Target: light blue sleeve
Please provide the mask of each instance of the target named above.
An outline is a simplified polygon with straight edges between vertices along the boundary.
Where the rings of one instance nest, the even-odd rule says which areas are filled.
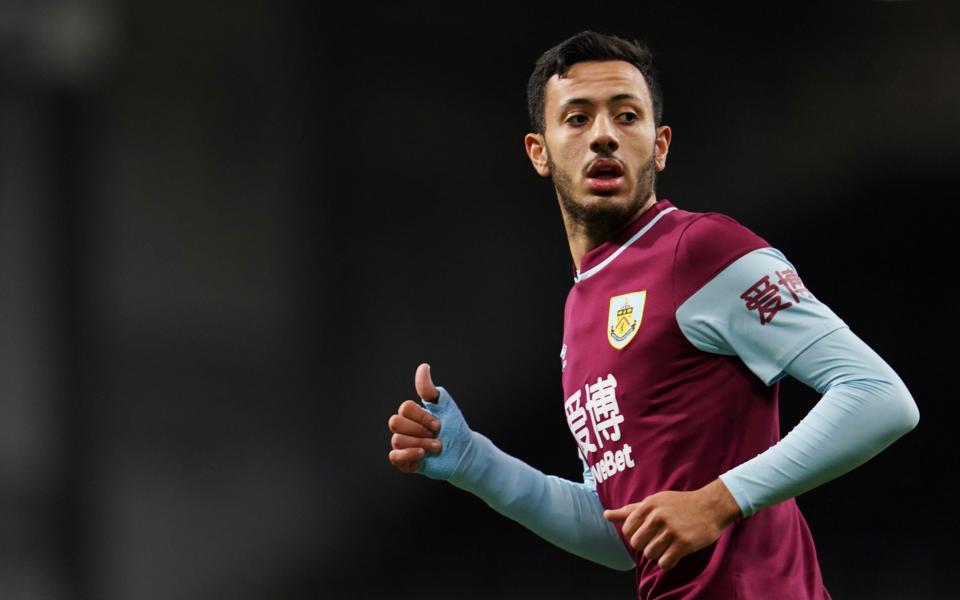
[[[596,486],[595,479],[591,470],[589,466],[578,446],[578,456],[582,464],[584,469],[582,477],[583,477],[584,483],[595,490],[596,490]]]
[[[905,384],[887,363],[848,328],[842,320],[807,290],[792,264],[775,248],[764,248],[750,252],[728,266],[677,308],[676,318],[683,333],[693,345],[706,352],[739,356],[752,371],[769,386],[789,374],[823,394],[819,402],[780,442],[754,458],[720,475],[746,517],[765,507],[803,493],[841,475],[866,462],[918,423],[919,411]]]
[[[916,426],[919,420],[919,411],[910,393],[901,379],[883,359],[848,328],[841,328],[816,341],[786,367],[787,373],[822,393],[822,397],[806,416],[778,443],[754,458],[720,475],[746,517],[761,509],[801,494],[841,475],[864,463]]]
[[[578,556],[617,570],[631,570],[636,566],[613,524],[603,518],[603,510],[592,476],[584,461],[584,482],[580,483],[545,474],[499,449],[485,436],[470,429],[453,399],[442,386],[437,386],[440,395],[436,402],[423,402],[424,408],[442,422],[437,437],[443,442],[443,450],[438,454],[427,453],[421,460],[419,473],[434,479],[444,480],[479,497],[497,512],[517,522],[551,543]]]
[[[795,269],[778,249],[768,247],[749,252],[729,265],[678,307],[676,317],[680,330],[693,345],[706,352],[739,356],[750,370],[769,386],[784,376],[783,368],[804,349],[822,336],[846,325],[833,311],[806,290]]]

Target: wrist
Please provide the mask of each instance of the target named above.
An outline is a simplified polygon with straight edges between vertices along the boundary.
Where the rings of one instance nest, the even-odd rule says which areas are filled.
[[[475,494],[482,491],[485,473],[488,467],[489,459],[489,449],[487,444],[492,444],[486,437],[469,429],[461,441],[461,454],[447,481],[457,487]]]
[[[705,502],[710,513],[720,528],[724,529],[731,524],[742,517],[741,511],[734,497],[721,479],[718,478],[698,490],[703,494]]]

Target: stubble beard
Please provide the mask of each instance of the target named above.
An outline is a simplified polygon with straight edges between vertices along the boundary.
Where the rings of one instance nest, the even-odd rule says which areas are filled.
[[[557,168],[548,156],[548,165],[551,171],[551,176],[565,214],[571,226],[581,231],[589,239],[599,242],[606,241],[632,221],[638,211],[647,201],[654,189],[656,169],[655,155],[651,154],[650,158],[638,168],[635,174],[636,187],[631,201],[623,205],[612,203],[599,203],[589,206],[577,201],[575,194],[575,184],[570,173]]]

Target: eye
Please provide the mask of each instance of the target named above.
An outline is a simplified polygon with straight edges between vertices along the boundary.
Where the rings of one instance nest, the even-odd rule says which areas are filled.
[[[621,116],[628,116],[632,118],[626,120],[629,122],[632,122],[637,120],[640,118],[635,113],[631,112],[625,112],[627,113],[622,113]]]
[[[569,124],[576,125],[582,124],[586,121],[586,116],[581,114],[575,114],[568,118],[566,122]],[[573,120],[578,118],[582,118],[585,120],[580,122],[574,123]]]

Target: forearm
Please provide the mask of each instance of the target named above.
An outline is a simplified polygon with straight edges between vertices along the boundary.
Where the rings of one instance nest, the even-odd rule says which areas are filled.
[[[903,382],[887,364],[846,328],[828,335],[819,346],[801,354],[787,369],[790,374],[819,390],[825,390],[822,398],[788,435],[770,449],[720,476],[746,517],[763,508],[806,492],[859,466],[877,454],[915,426],[919,418],[917,407]]]
[[[499,513],[521,524],[549,542],[571,553],[613,569],[626,570],[634,568],[633,560],[617,533],[613,524],[603,519],[603,507],[593,486],[545,474],[499,449],[484,435],[474,432],[475,437],[456,473],[449,479],[450,483],[478,496]]]
[[[417,472],[434,479],[444,480],[479,497],[496,511],[521,524],[553,544],[581,557],[614,569],[627,570],[635,567],[632,558],[611,523],[603,519],[603,509],[594,486],[549,476],[500,450],[485,436],[470,429],[456,403],[444,387],[438,385],[439,396],[435,402],[425,402],[424,409],[442,422],[438,437],[444,447],[438,455],[426,454]]]

